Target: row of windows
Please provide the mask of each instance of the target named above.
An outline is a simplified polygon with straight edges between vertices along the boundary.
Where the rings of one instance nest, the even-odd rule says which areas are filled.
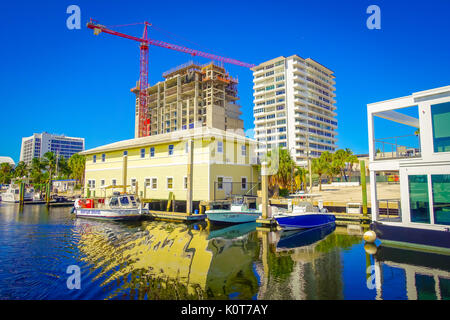
[[[224,177],[220,177],[217,177],[217,189],[220,190],[227,190],[231,191],[233,187],[233,185],[232,187],[233,182],[230,182],[224,181]],[[241,182],[240,182],[242,191],[243,190],[246,190],[248,181],[247,182],[247,177],[241,177]]]
[[[223,142],[218,140],[217,145],[217,152],[222,153],[223,151]],[[247,153],[247,146],[245,145],[241,145],[241,155],[246,157]],[[168,146],[168,155],[171,156],[174,154],[174,144],[173,146],[172,144]],[[155,156],[155,148],[150,146],[149,151],[149,157],[151,158]],[[141,148],[140,151],[140,158],[145,158],[146,156],[146,148]],[[185,153],[188,153],[189,149],[189,145],[187,141],[185,144]],[[106,154],[102,154],[101,157],[101,162],[105,162],[106,158]],[[97,155],[93,155],[93,162],[96,163],[97,159]],[[128,155],[128,151],[124,151],[122,155]]]
[[[173,146],[172,144],[168,146],[168,154],[169,156],[173,155],[174,151],[174,144]],[[148,155],[149,153],[149,157],[154,157],[155,153],[155,149],[154,147],[150,147],[149,150]],[[146,148],[141,148],[140,151],[140,158],[145,158],[146,154]],[[106,154],[102,154],[101,157],[101,161],[104,162],[105,162],[106,158]],[[93,155],[93,162],[96,163],[97,159],[97,155]],[[186,154],[188,151],[188,142],[186,142],[185,149]],[[126,151],[123,151],[123,156],[128,155],[128,151],[124,150]]]
[[[154,178],[146,178],[144,181],[144,187],[153,189],[154,190],[158,188],[158,178],[152,177]],[[174,178],[172,177],[166,177],[166,189],[170,190],[173,189],[174,183]],[[88,180],[87,183],[89,189],[95,189],[96,187],[96,180]],[[186,175],[183,179],[183,188],[187,190],[187,178]],[[134,178],[132,178],[131,180],[130,178],[131,185],[132,187],[136,187],[136,182],[138,181]],[[106,184],[106,180],[101,178],[100,183],[100,187],[104,187]],[[112,187],[117,185],[117,180],[112,178],[111,183]]]

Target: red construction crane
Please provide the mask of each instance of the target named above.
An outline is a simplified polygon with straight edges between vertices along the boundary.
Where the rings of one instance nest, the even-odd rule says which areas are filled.
[[[131,24],[129,25],[144,24],[143,36],[140,38],[122,33],[112,30],[105,26],[94,22],[97,22],[91,18],[87,25],[87,27],[94,30],[94,34],[97,35],[103,32],[129,39],[134,40],[140,43],[140,65],[139,88],[139,97],[138,120],[139,118],[138,133],[139,137],[149,136],[150,132],[150,122],[151,120],[148,112],[147,103],[148,74],[148,59],[149,45],[153,45],[178,51],[190,54],[193,56],[199,56],[210,59],[249,68],[255,67],[255,65],[242,62],[237,60],[203,52],[182,46],[176,45],[161,41],[148,38],[148,29],[146,29],[152,25],[150,23],[146,22]]]

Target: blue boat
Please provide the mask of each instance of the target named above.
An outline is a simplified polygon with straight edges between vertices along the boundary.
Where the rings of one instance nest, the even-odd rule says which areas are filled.
[[[334,215],[326,213],[326,210],[323,212],[314,207],[308,203],[302,203],[301,205],[295,206],[291,212],[278,213],[274,214],[274,218],[281,227],[287,229],[305,229],[319,227],[324,226],[330,224],[334,224],[336,219]]]

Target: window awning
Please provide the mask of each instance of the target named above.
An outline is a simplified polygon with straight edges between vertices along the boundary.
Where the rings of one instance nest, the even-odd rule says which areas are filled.
[[[419,119],[410,116],[391,110],[386,110],[388,111],[377,112],[379,113],[374,113],[375,116],[392,121],[414,127],[419,128]]]

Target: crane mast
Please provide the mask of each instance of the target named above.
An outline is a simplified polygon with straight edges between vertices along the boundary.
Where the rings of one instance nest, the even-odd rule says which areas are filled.
[[[138,137],[144,137],[150,135],[150,125],[151,121],[147,104],[148,74],[149,52],[149,46],[151,45],[165,48],[189,54],[193,56],[198,56],[222,62],[236,65],[248,68],[254,67],[255,65],[239,61],[231,58],[223,57],[178,45],[172,44],[162,41],[148,38],[148,27],[152,26],[149,22],[136,23],[139,24],[144,24],[144,29],[143,36],[140,38],[115,31],[103,25],[96,23],[92,18],[87,24],[88,28],[93,30],[96,36],[102,32],[113,35],[136,41],[140,43],[140,64],[139,87],[138,127]]]

